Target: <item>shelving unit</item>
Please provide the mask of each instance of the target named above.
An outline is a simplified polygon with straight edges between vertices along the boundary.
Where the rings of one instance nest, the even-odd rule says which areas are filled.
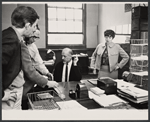
[[[129,82],[131,82],[138,85],[140,87],[146,90],[148,90],[148,7],[140,6],[136,6],[138,7],[134,7],[132,10],[131,34],[130,47],[130,62],[129,71],[132,75],[132,80]]]
[[[130,52],[130,72],[139,72],[148,71],[148,39],[131,39],[130,42],[131,40],[130,49],[131,49]],[[144,44],[139,44],[142,43]]]

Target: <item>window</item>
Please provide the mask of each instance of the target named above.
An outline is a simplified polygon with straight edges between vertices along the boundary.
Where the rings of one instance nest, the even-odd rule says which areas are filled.
[[[47,46],[50,47],[54,48],[55,47],[60,47],[73,46],[73,47],[77,46],[81,47],[85,46],[84,37],[84,27],[85,20],[84,15],[84,5],[81,3],[66,3],[62,4],[56,3],[58,4],[52,3],[48,3],[47,6],[47,12],[48,16],[47,21],[48,26],[47,33]]]
[[[129,43],[129,42],[131,35],[131,24],[123,24],[125,25],[120,25],[109,27],[113,30],[114,30],[116,34],[114,40],[113,38],[113,42],[118,43]]]

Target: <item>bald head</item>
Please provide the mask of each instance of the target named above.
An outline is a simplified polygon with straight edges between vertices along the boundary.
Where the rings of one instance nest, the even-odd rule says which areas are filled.
[[[71,55],[73,55],[73,51],[69,48],[65,48],[61,51],[64,52],[65,52]]]
[[[70,62],[72,58],[73,52],[70,48],[64,48],[62,51],[62,59],[64,63],[69,62]]]

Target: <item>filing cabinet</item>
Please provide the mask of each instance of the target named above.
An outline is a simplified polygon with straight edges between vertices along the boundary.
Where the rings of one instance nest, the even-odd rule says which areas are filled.
[[[147,19],[148,17],[148,7],[142,6],[139,6],[132,8],[132,18],[140,18]]]
[[[147,30],[145,31],[136,30],[132,30],[131,35],[131,39],[148,39],[148,31]]]
[[[132,29],[133,30],[148,30],[148,20],[147,19],[135,18],[132,20],[132,25],[131,23],[132,27],[131,25]]]
[[[131,39],[147,39],[148,37],[148,7],[146,6],[138,6],[133,8],[132,9],[132,14],[131,29]]]

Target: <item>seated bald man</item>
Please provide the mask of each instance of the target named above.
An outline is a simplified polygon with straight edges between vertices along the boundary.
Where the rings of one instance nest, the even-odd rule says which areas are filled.
[[[79,68],[77,64],[78,60],[78,57],[74,57],[73,61],[72,59],[73,51],[69,48],[64,48],[62,51],[62,61],[57,64],[54,70],[54,80],[58,82],[62,82],[75,81],[80,81],[82,77],[81,73],[80,72]]]

